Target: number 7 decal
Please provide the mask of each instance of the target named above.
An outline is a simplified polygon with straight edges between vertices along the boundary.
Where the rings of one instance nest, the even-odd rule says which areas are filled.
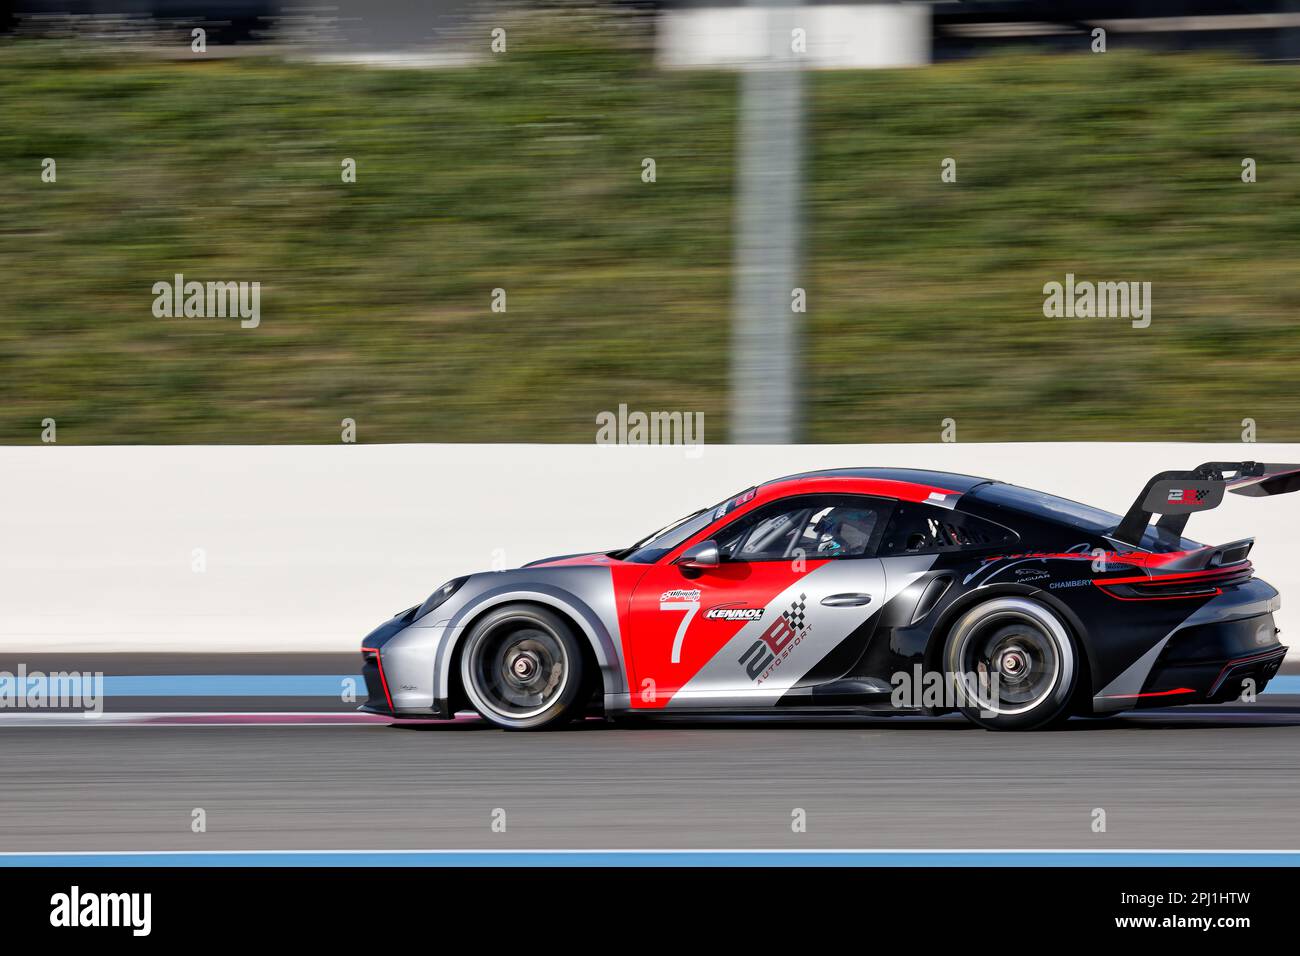
[[[675,664],[680,662],[681,650],[685,635],[691,621],[698,611],[700,604],[698,600],[689,602],[679,601],[660,601],[660,611],[686,611],[676,633],[671,654],[671,662]]]

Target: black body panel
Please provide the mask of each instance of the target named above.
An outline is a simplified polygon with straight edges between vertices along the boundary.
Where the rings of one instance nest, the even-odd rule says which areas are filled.
[[[780,702],[785,707],[827,703],[886,710],[888,689],[900,674],[941,670],[941,651],[950,628],[965,611],[996,596],[1023,596],[1049,606],[1068,627],[1081,659],[1081,708],[1105,711],[1236,699],[1244,688],[1261,692],[1286,655],[1272,620],[1278,593],[1251,573],[1248,541],[1213,549],[1152,526],[1137,549],[1112,538],[1120,516],[1010,485],[946,473],[887,469],[847,469],[824,473],[914,481],[964,491],[949,514],[973,516],[1013,530],[1019,539],[990,547],[974,546],[921,554],[881,552],[887,574],[916,574],[916,579],[819,662]],[[1197,584],[1197,575],[1218,573],[1211,583]]]

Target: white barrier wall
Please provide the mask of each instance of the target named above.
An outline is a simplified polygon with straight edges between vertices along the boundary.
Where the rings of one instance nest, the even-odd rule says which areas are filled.
[[[944,469],[1003,479],[1123,513],[1151,474],[1213,460],[1298,461],[1298,445],[1042,444],[719,446],[401,445],[390,446],[0,447],[0,651],[353,651],[365,633],[393,613],[418,602],[443,581],[466,572],[519,564],[545,556],[622,546],[680,516],[772,477],[820,468],[871,465]],[[1283,592],[1283,641],[1300,618],[1300,500],[1300,494],[1259,499],[1228,495],[1220,509],[1191,517],[1188,534],[1208,544],[1256,535],[1256,572]]]

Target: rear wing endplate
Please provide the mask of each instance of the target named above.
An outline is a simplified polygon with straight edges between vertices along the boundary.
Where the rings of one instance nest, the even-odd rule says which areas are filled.
[[[1270,464],[1254,462],[1207,462],[1190,471],[1165,471],[1151,478],[1110,537],[1123,544],[1139,546],[1153,515],[1161,515],[1156,528],[1175,537],[1181,536],[1190,514],[1215,508],[1222,502],[1226,490],[1253,498],[1300,491],[1300,464]]]

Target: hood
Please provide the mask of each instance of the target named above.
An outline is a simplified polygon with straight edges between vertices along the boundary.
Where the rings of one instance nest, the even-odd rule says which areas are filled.
[[[524,568],[529,568],[546,566],[553,567],[593,565],[605,565],[619,563],[606,552],[591,552],[551,557],[536,560],[523,565]]]

